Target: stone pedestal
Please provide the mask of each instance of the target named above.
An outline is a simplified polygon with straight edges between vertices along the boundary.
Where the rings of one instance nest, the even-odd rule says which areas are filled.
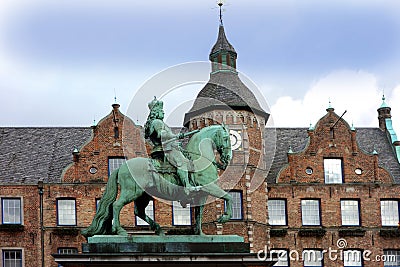
[[[188,235],[164,236],[133,236],[125,237],[124,236],[96,236],[88,238],[88,243],[82,244],[82,253],[76,254],[54,254],[55,261],[65,267],[103,266],[150,266],[154,267],[163,266],[170,266],[196,264],[197,267],[207,267],[263,266],[271,266],[277,261],[260,261],[255,253],[250,253],[249,244],[244,242],[243,237],[231,235],[206,236]]]

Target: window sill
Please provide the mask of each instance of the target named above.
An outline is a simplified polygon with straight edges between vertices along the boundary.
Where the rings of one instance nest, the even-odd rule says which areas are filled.
[[[299,230],[299,236],[304,237],[321,237],[325,236],[326,232],[326,231],[324,228],[320,227],[310,227],[308,228],[303,228]]]
[[[189,226],[174,226],[178,228],[175,228],[171,229],[166,232],[166,235],[194,235],[195,233],[194,229]]]
[[[9,232],[20,232],[24,231],[24,225],[20,224],[0,224],[0,231]]]
[[[279,228],[277,229],[271,228],[270,231],[270,237],[283,237],[287,235],[287,229],[283,228]]]
[[[339,237],[360,237],[365,236],[365,232],[367,231],[359,227],[355,226],[353,227],[349,226],[347,227],[343,227],[339,229]]]
[[[79,233],[80,232],[78,228],[74,227],[58,227],[53,230],[53,234],[60,236],[67,236],[65,235],[73,236],[77,236]]]
[[[399,238],[400,236],[400,229],[396,227],[385,227],[380,229],[380,235],[381,237],[394,238]]]

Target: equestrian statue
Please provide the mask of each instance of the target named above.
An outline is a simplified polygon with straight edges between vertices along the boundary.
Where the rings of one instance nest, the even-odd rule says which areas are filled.
[[[202,235],[202,215],[204,206],[209,195],[226,200],[225,213],[219,217],[218,223],[226,223],[232,217],[232,197],[217,185],[218,169],[225,170],[231,160],[232,155],[229,131],[224,125],[214,125],[190,132],[174,134],[164,121],[163,102],[155,98],[148,105],[150,111],[145,126],[145,136],[152,144],[151,158],[144,158],[140,157],[129,159],[118,168],[112,172],[108,180],[105,191],[98,205],[98,209],[90,226],[82,231],[82,235],[89,237],[96,235],[119,235],[124,236],[128,235],[127,231],[120,226],[120,212],[123,207],[133,201],[135,215],[147,222],[157,235],[164,235],[160,225],[145,214],[145,208],[154,197],[171,201],[179,201],[184,208],[188,203],[194,207],[195,215],[195,234]],[[184,150],[178,140],[192,135]],[[118,200],[118,184],[120,189]],[[216,156],[215,150],[220,154]]]

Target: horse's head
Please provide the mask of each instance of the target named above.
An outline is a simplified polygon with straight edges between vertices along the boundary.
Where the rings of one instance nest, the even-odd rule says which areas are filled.
[[[230,161],[232,157],[232,152],[230,138],[229,130],[224,124],[219,126],[215,136],[214,142],[216,146],[216,148],[220,155],[220,161],[222,162],[222,166],[218,166],[222,169],[226,169],[226,168]]]

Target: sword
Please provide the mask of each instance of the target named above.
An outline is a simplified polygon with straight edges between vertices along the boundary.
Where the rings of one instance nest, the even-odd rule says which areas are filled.
[[[183,138],[185,138],[186,137],[194,134],[200,132],[200,130],[198,129],[191,131],[183,134]],[[173,137],[175,138],[172,138],[163,142],[163,144],[166,144],[176,140],[180,138],[177,137]]]

